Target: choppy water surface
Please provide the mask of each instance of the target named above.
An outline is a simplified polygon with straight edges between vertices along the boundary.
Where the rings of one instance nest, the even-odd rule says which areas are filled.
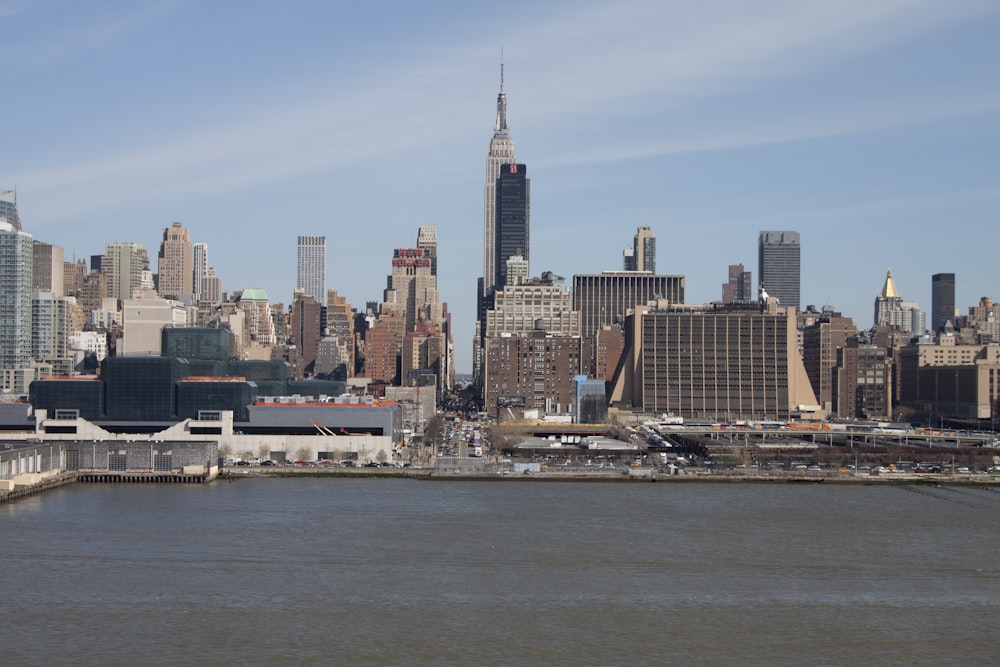
[[[400,665],[589,665],[698,664],[725,665],[996,664],[1000,659],[996,623],[1000,617],[1000,492],[981,488],[637,483],[443,482],[391,479],[250,479],[202,486],[109,486],[75,485],[1,507],[0,649],[4,664],[288,665],[307,664]]]

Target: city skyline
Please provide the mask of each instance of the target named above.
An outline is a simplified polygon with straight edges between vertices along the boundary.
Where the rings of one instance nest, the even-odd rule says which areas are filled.
[[[36,240],[64,247],[67,262],[100,253],[106,243],[126,241],[154,249],[163,230],[177,220],[205,245],[226,291],[263,288],[272,302],[290,303],[295,280],[295,235],[322,235],[339,240],[329,248],[327,284],[357,308],[378,295],[386,252],[405,243],[419,224],[438,228],[439,291],[454,316],[457,370],[470,371],[476,280],[483,270],[482,167],[495,110],[501,44],[510,129],[520,161],[533,167],[532,273],[589,274],[616,269],[636,227],[647,226],[662,239],[657,272],[685,276],[689,303],[717,300],[730,263],[755,269],[756,238],[763,229],[789,229],[801,233],[802,305],[832,306],[865,328],[888,267],[901,294],[930,314],[932,274],[956,273],[955,306],[962,312],[994,293],[999,271],[979,246],[993,241],[1000,202],[1000,96],[994,84],[1000,9],[987,2],[810,5],[776,2],[747,9],[738,4],[635,3],[554,6],[538,12],[531,25],[447,3],[425,14],[400,4],[407,28],[385,25],[363,9],[334,21],[326,8],[300,7],[289,13],[254,6],[238,17],[211,7],[57,3],[59,12],[24,6],[0,14],[10,38],[0,49],[19,102],[10,109],[0,188],[17,187],[22,227]],[[256,47],[276,26],[300,37],[263,53]],[[343,41],[325,34],[334,23]]]

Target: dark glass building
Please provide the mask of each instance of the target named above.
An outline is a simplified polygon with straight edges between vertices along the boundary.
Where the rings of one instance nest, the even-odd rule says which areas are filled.
[[[585,374],[574,378],[576,385],[576,423],[601,424],[606,423],[608,412],[604,380],[588,380]]]
[[[180,327],[174,328],[166,327],[162,330],[161,347],[161,356],[192,359],[212,360],[226,362],[230,360],[230,331],[223,329],[204,327]]]
[[[932,275],[932,306],[931,329],[938,332],[946,323],[955,317],[955,273],[940,273]]]
[[[198,419],[199,411],[208,410],[232,410],[234,421],[244,422],[249,420],[249,406],[256,397],[257,386],[252,382],[222,379],[190,379],[177,382],[177,418],[182,419]]]
[[[513,256],[522,256],[527,262],[530,258],[529,244],[530,208],[530,182],[526,175],[526,164],[503,164],[501,168],[496,187],[495,262],[495,273],[493,285],[497,290],[506,285],[507,273],[506,261]]]
[[[279,361],[251,360],[236,360],[229,363],[229,375],[243,377],[247,380],[253,382],[257,385],[258,396],[283,396],[288,394],[289,364]]]
[[[105,384],[106,416],[110,421],[176,421],[176,384],[181,378],[192,376],[190,366],[185,360],[158,356],[136,356],[132,357],[110,357],[104,360],[101,374]]]
[[[57,410],[76,410],[80,418],[92,421],[100,420],[104,413],[104,383],[95,377],[91,379],[59,378],[37,380],[31,383],[29,391],[30,404],[37,410],[42,409],[46,410],[49,417],[54,417]]]

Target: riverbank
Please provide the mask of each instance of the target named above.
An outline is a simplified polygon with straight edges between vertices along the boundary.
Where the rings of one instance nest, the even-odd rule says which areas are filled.
[[[253,466],[244,468],[227,468],[220,472],[220,479],[234,480],[259,477],[280,478],[401,478],[430,480],[495,481],[528,481],[551,482],[568,481],[611,482],[716,483],[778,483],[880,485],[890,484],[913,484],[979,486],[1000,486],[1000,474],[885,473],[880,475],[840,473],[801,473],[786,471],[727,470],[718,472],[699,469],[678,474],[670,474],[663,469],[649,468],[619,468],[561,470],[547,469],[520,474],[509,470],[476,470],[417,468],[356,468],[288,467],[274,468]]]

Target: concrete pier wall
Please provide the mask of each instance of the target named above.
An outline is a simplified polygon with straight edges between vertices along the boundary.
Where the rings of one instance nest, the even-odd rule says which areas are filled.
[[[191,483],[210,481],[218,476],[218,445],[213,441],[163,441],[149,442],[60,440],[53,442],[5,442],[0,445],[0,496],[17,493],[22,496],[25,489],[49,487],[57,479],[60,484],[72,481],[111,482]]]

